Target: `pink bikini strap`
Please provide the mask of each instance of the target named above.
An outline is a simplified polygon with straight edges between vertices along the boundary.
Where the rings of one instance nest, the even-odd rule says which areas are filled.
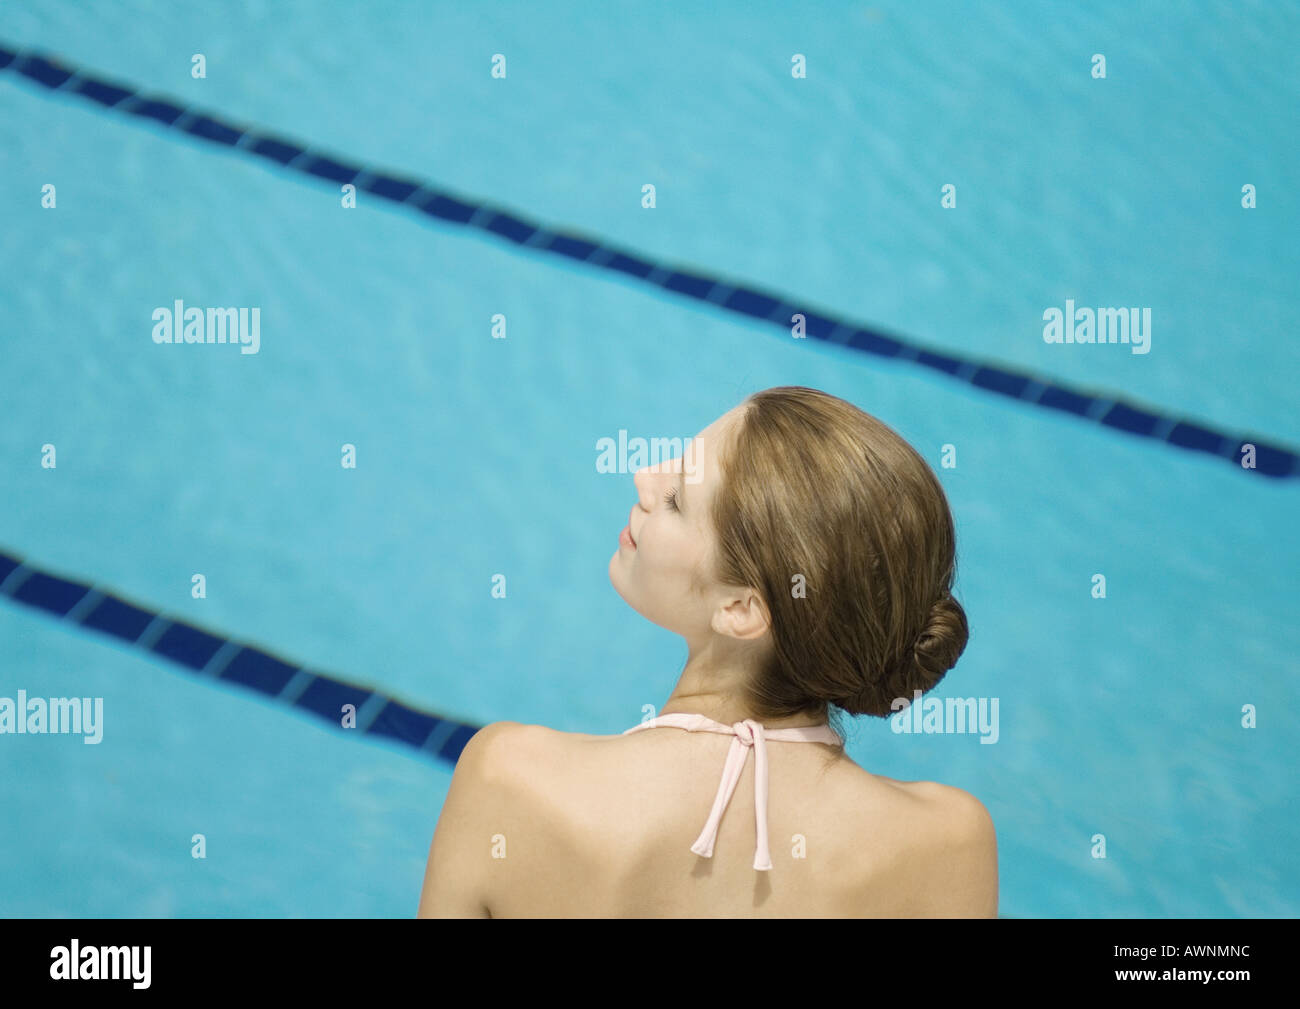
[[[711,857],[721,819],[739,780],[750,748],[755,750],[755,790],[756,846],[753,869],[766,871],[772,868],[768,840],[767,818],[768,784],[767,741],[818,742],[842,745],[842,741],[827,724],[772,730],[766,730],[757,720],[747,719],[728,726],[698,714],[673,713],[652,719],[626,730],[624,734],[662,726],[680,728],[689,731],[709,731],[733,735],[713,805],[703,829],[690,850],[703,857]]]

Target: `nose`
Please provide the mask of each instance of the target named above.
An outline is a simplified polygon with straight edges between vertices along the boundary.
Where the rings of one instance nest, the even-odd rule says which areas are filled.
[[[649,467],[643,467],[634,474],[634,482],[638,495],[638,505],[644,510],[648,511],[653,502],[654,486],[657,474]]]
[[[665,480],[675,479],[674,474],[668,471],[663,463],[644,467],[634,474],[634,485],[638,493],[638,505],[647,512],[653,508],[661,486]]]

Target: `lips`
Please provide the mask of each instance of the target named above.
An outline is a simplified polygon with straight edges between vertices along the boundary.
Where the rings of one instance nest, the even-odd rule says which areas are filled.
[[[632,516],[635,512],[635,506],[629,516],[628,529],[629,539],[631,540],[633,547],[636,547],[637,543],[635,536],[632,531]]]

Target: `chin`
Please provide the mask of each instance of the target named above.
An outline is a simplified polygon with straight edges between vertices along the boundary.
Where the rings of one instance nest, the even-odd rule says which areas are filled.
[[[620,555],[616,552],[611,559],[608,572],[611,584],[615,590],[627,605],[637,612],[644,616],[646,615],[640,607],[630,598],[626,581],[626,575],[621,569],[620,562]]]
[[[620,568],[620,552],[617,550],[611,558],[608,568],[608,573],[611,584],[623,599],[627,602],[627,597],[623,587],[623,582],[624,576]]]

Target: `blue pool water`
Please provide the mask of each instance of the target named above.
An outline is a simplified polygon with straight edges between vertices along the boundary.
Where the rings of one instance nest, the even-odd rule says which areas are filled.
[[[1225,461],[1005,397],[920,366],[783,334],[771,325],[360,195],[356,210],[341,209],[338,187],[42,87],[9,70],[0,74],[0,396],[0,550],[473,725],[506,719],[589,733],[619,733],[668,695],[684,656],[680,642],[629,611],[609,585],[605,569],[634,496],[630,476],[596,472],[598,438],[690,436],[755,389],[810,384],[851,400],[897,427],[938,469],[943,445],[956,446],[957,467],[939,470],[958,522],[960,595],[973,625],[969,649],[936,696],[999,698],[1000,737],[896,735],[884,721],[857,722],[849,753],[870,771],[961,786],[983,800],[998,826],[1002,912],[1017,916],[1291,916],[1300,911],[1300,814],[1295,803],[1299,481],[1251,474]],[[1280,6],[1058,5],[821,4],[816,19],[776,4],[710,5],[710,13],[663,13],[657,5],[375,4],[329,17],[314,3],[245,3],[217,13],[139,1],[0,6],[0,47],[40,51],[94,74],[637,251],[646,257],[778,292],[967,359],[990,360],[1295,450],[1300,351],[1291,337],[1300,207],[1285,170],[1300,161],[1295,120],[1300,13]],[[0,695],[103,697],[104,740],[0,735],[0,856],[11,871],[0,901],[5,916],[411,916],[451,766],[404,746],[359,738],[0,599]],[[1042,312],[1067,300],[1152,307],[1152,350],[1044,344]],[[261,352],[153,344],[151,311],[174,303],[261,307]],[[791,79],[791,54],[807,55],[808,78]],[[340,467],[341,445],[357,446],[356,470]],[[943,184],[957,186],[957,208],[939,207]],[[1088,74],[1096,52],[1108,58],[1105,81]],[[207,837],[207,859],[190,857],[192,835]],[[205,54],[207,78],[190,77],[192,54]],[[192,574],[206,575],[207,598],[191,598]],[[507,56],[507,78],[491,77],[492,54]],[[57,446],[57,469],[39,465],[44,444]],[[43,185],[56,185],[57,209],[40,207]],[[1257,187],[1257,209],[1240,207],[1245,183]],[[641,207],[643,184],[657,186],[657,208]]]

